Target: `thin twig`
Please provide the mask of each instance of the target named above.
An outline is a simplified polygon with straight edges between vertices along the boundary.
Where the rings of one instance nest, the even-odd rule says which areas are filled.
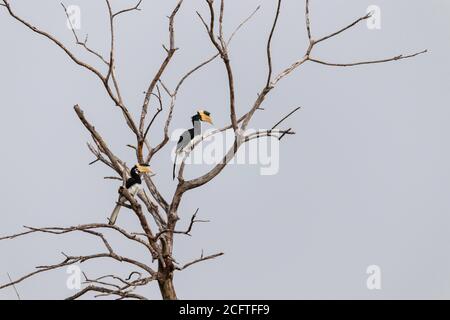
[[[181,267],[176,267],[176,269],[180,271],[185,269],[197,263],[216,258],[225,254],[222,252],[216,254],[205,256],[203,256],[203,251],[200,257],[200,258],[194,260],[188,263],[187,263]]]
[[[113,14],[113,18],[121,14],[132,11],[138,11],[142,10],[138,7],[141,5],[142,1],[143,0],[139,0],[139,1],[135,6],[125,9],[119,11]]]
[[[208,220],[197,220],[195,219],[199,210],[198,207],[197,209],[191,218],[190,223],[186,231],[179,231],[167,229],[161,231],[154,237],[155,241],[159,239],[162,235],[167,233],[176,234],[182,234],[186,235],[191,236],[191,232],[192,228],[195,223],[205,223],[210,221]]]
[[[267,43],[267,50],[268,70],[269,68],[268,75],[266,85],[268,88],[270,85],[272,74],[272,63],[271,48],[271,44],[272,40],[278,20],[280,13],[281,4],[282,0],[278,0],[278,4],[277,7],[274,21]]]
[[[288,118],[293,114],[302,108],[300,107],[298,107],[296,108],[284,117],[271,128],[274,129]]]
[[[356,66],[373,64],[377,64],[396,61],[406,59],[412,58],[422,54],[424,54],[428,52],[428,50],[423,51],[408,55],[400,55],[390,58],[383,59],[379,60],[372,60],[359,62],[349,63],[332,63],[312,58],[309,59],[309,61],[329,66],[338,67],[351,67]]]
[[[21,298],[15,285],[14,284],[12,285],[16,295],[19,301],[20,299],[21,301]],[[9,277],[10,282],[13,282],[11,277],[9,273],[7,273],[8,279]]]

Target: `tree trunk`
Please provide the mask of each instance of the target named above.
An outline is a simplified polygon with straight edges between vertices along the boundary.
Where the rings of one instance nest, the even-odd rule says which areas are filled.
[[[160,290],[163,300],[177,300],[177,298],[175,290],[173,283],[173,273],[172,273],[167,277],[169,278],[158,280]]]
[[[163,259],[164,263],[159,259],[158,265],[158,269],[159,277],[158,282],[160,290],[163,300],[177,300],[177,296],[173,282],[173,279],[175,267],[173,263],[172,258],[173,234],[167,234],[166,236],[161,238],[161,247],[164,258]],[[172,231],[174,229],[176,221],[175,219],[175,223],[171,223],[169,227]],[[173,221],[170,218],[169,221]]]

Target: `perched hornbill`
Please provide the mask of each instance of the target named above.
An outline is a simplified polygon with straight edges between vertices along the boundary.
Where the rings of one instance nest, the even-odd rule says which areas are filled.
[[[192,149],[196,141],[195,138],[201,136],[201,121],[203,121],[212,124],[212,120],[209,112],[204,110],[200,110],[191,118],[192,120],[193,128],[186,131],[181,135],[177,144],[174,162],[173,169],[173,179],[175,179],[175,172],[177,160],[178,155],[182,154],[182,153]]]
[[[130,194],[134,197],[138,192],[141,186],[142,181],[140,175],[146,173],[152,173],[148,165],[144,165],[136,164],[130,171],[130,178],[126,182],[125,186]],[[109,219],[109,224],[114,225],[117,219],[122,203],[126,201],[126,199],[124,196],[120,196],[118,201]]]

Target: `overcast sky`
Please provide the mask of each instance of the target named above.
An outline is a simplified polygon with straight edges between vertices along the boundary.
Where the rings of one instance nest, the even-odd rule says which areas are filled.
[[[284,138],[280,147],[280,166],[277,175],[262,176],[258,165],[230,165],[212,183],[186,194],[181,206],[179,228],[187,227],[191,214],[199,207],[199,217],[212,222],[194,226],[193,237],[176,237],[175,258],[182,264],[198,257],[203,249],[206,254],[224,251],[225,255],[174,275],[178,298],[205,299],[231,298],[298,299],[450,298],[450,152],[449,148],[450,48],[450,4],[443,0],[339,0],[329,1],[311,0],[311,21],[314,38],[325,35],[364,15],[371,4],[381,7],[381,30],[369,30],[364,23],[317,48],[316,57],[338,63],[382,58],[429,49],[429,54],[394,63],[337,69],[309,62],[280,83],[252,122],[253,129],[267,128],[297,105],[304,108],[284,124],[298,133]],[[94,159],[85,146],[90,137],[72,110],[77,102],[120,157],[132,165],[134,152],[124,145],[134,142],[118,109],[113,106],[96,77],[72,63],[59,48],[14,20],[0,6],[0,107],[1,176],[0,236],[17,232],[24,226],[63,226],[106,221],[116,201],[119,182],[102,179],[111,172],[101,165],[87,166]],[[129,110],[137,117],[146,87],[165,55],[161,43],[167,43],[167,16],[177,1],[144,1],[142,11],[126,14],[117,20],[117,72]],[[266,67],[265,44],[277,4],[275,0],[226,1],[225,33],[229,33],[260,4],[262,9],[237,36],[230,47],[232,64],[235,71],[238,114],[248,110],[265,81]],[[7,271],[14,279],[33,270],[34,266],[62,262],[61,252],[77,255],[104,251],[99,241],[76,234],[62,238],[45,235],[34,235],[0,243],[0,283],[8,282]],[[226,73],[218,60],[191,78],[180,93],[172,130],[190,127],[190,116],[201,106],[211,112],[217,128],[229,123]],[[208,12],[203,0],[186,0],[176,19],[176,39],[179,50],[163,79],[172,87],[185,72],[215,52],[194,11]],[[303,55],[307,45],[304,17],[304,0],[285,0],[273,44],[274,71],[278,72]],[[9,0],[16,13],[62,40],[80,56],[96,65],[95,59],[76,48],[59,1]],[[63,3],[82,7],[81,36],[89,33],[89,44],[106,55],[108,48],[108,23],[104,1],[71,0]],[[66,287],[67,274],[65,269],[36,277],[16,286],[23,298],[60,299],[75,293]],[[171,177],[172,163],[167,149],[152,161],[156,184],[168,198],[176,186]],[[92,277],[115,272],[125,274],[129,269],[106,260],[80,266]],[[119,253],[148,261],[147,253],[116,236],[110,235]],[[368,290],[366,268],[372,264],[381,267],[382,290]],[[132,216],[124,210],[117,223],[131,230],[137,227]],[[193,177],[208,169],[204,164],[187,167],[187,177]],[[140,292],[151,298],[160,298],[156,282]],[[12,288],[0,291],[0,299],[17,299]],[[152,142],[162,138],[160,125],[150,134]],[[112,1],[116,10],[135,1]]]

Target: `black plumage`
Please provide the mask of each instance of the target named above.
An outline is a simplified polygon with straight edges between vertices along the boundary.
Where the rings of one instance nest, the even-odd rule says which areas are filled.
[[[130,171],[130,178],[126,180],[125,186],[129,193],[134,197],[139,191],[142,181],[140,175],[142,173],[147,173],[152,172],[147,165],[135,165]],[[125,197],[120,196],[118,202],[115,207],[113,211],[109,220],[109,225],[114,225],[117,219],[122,203],[126,201]]]
[[[182,141],[187,138],[188,138],[189,141],[193,140],[195,136],[195,132],[194,128],[191,128],[181,135],[177,143],[177,152],[181,151],[181,150],[183,147]]]
[[[185,131],[180,137],[177,143],[173,168],[173,179],[175,179],[175,173],[178,155],[184,151],[188,151],[186,147],[190,146],[192,150],[193,146],[194,148],[193,141],[196,137],[201,135],[201,122],[204,121],[213,124],[210,116],[210,112],[203,110],[199,110],[195,115],[191,117],[193,128]]]
[[[136,184],[141,184],[142,182],[141,178],[138,171],[137,167],[135,165],[130,172],[130,176],[132,176],[128,179],[127,180],[125,185],[127,189],[129,189]]]

